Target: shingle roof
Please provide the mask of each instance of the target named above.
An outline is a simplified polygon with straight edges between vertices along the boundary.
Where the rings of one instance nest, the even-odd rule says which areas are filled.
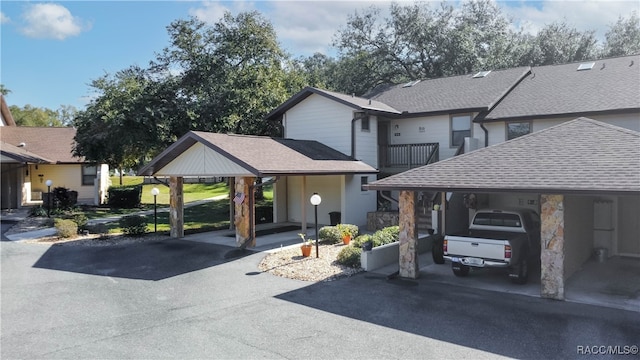
[[[594,61],[595,65],[589,70],[577,70],[580,63],[536,67],[532,68],[532,73],[524,80],[501,102],[484,118],[487,120],[511,119],[520,117],[547,116],[558,114],[574,114],[578,116],[601,111],[640,109],[640,55],[634,55]]]
[[[4,143],[18,147],[22,142],[26,145],[20,148],[25,150],[39,158],[48,159],[56,163],[79,163],[84,162],[82,158],[73,157],[72,152],[76,130],[71,127],[32,127],[10,126],[5,126],[0,128],[0,140]]]
[[[325,97],[361,111],[366,110],[377,112],[393,114],[400,114],[401,112],[388,105],[381,102],[368,99],[320,89],[312,87],[305,87],[305,88],[293,96],[288,100],[269,113],[265,118],[269,120],[274,120],[293,107],[311,95],[316,94]]]
[[[30,152],[24,148],[16,146],[6,143],[3,140],[0,144],[0,153],[5,156],[10,158],[18,162],[25,163],[52,163],[53,161],[38,155]]]
[[[629,193],[640,194],[640,133],[586,118],[579,118],[525,136],[415,169],[370,183],[368,189],[381,190],[400,189],[469,192],[505,192],[562,193]]]
[[[491,71],[486,77],[474,78],[474,74],[423,80],[412,86],[405,87],[401,84],[385,89],[378,94],[372,96],[373,99],[386,104],[401,111],[415,114],[435,112],[452,112],[462,110],[478,110],[489,109],[529,72],[529,66],[509,69]]]
[[[141,169],[137,174],[144,175],[153,175],[197,142],[201,143],[243,167],[257,176],[318,174],[317,175],[335,174],[376,173],[376,169],[360,161],[356,161],[346,155],[316,141],[272,138],[268,137],[213,133],[196,131],[190,131]],[[211,175],[215,175],[215,169],[211,169]]]

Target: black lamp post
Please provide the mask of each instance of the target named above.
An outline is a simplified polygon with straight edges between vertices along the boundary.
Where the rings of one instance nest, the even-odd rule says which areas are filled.
[[[157,195],[159,194],[159,190],[157,187],[153,187],[151,190],[151,194],[153,195],[154,199],[154,233],[158,232],[157,231]]]
[[[47,216],[50,217],[51,202],[51,187],[53,183],[52,180],[48,179],[45,183],[48,189],[48,197],[47,212]]]
[[[315,242],[316,248],[316,255],[317,259],[319,257],[318,236],[318,215],[317,208],[318,206],[321,202],[321,196],[316,193],[315,193],[311,196],[310,201],[313,206],[314,206],[315,214],[315,232],[316,244]]]

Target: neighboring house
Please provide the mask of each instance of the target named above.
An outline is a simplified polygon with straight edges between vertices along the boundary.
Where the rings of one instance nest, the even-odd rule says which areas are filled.
[[[78,192],[78,203],[91,204],[102,204],[106,196],[109,184],[108,165],[88,163],[72,155],[72,148],[76,130],[70,127],[30,127],[4,126],[0,129],[1,177],[1,205],[2,209],[9,209],[42,203],[42,194],[48,191],[46,184],[47,179],[53,181],[52,190],[56,187],[62,187]],[[9,116],[3,113],[3,120]]]

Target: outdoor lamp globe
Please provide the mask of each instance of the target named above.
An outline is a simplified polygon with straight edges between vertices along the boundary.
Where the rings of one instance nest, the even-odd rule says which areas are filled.
[[[46,180],[45,184],[49,187],[52,186],[53,183],[52,180]]]
[[[321,202],[321,196],[316,193],[312,195],[310,199],[311,204],[315,206],[319,205]]]
[[[160,192],[158,188],[157,187],[153,187],[151,190],[151,194],[154,196],[155,196],[159,195],[159,191]]]

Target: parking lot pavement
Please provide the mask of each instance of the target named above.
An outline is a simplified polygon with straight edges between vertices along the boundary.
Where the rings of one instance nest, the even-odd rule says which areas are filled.
[[[382,359],[511,358],[550,359],[579,357],[579,346],[638,346],[640,331],[637,313],[588,305],[561,302],[439,283],[424,277],[415,281],[399,279],[389,280],[383,275],[365,273],[331,282],[310,283],[282,278],[259,272],[257,266],[264,253],[241,252],[223,245],[177,240],[101,247],[29,244],[5,242],[0,247],[0,270],[2,295],[0,349],[0,358],[185,358],[244,358],[321,359],[352,358]]]

